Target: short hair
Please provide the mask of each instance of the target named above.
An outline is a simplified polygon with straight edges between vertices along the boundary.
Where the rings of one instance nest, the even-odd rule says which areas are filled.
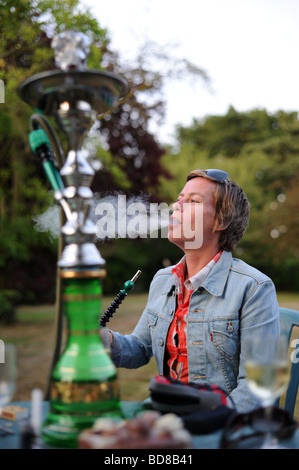
[[[202,177],[211,180],[216,184],[215,195],[214,231],[221,225],[228,226],[220,232],[219,243],[219,249],[232,252],[234,250],[246,231],[249,222],[250,210],[250,204],[245,193],[239,185],[228,178],[220,181],[210,177],[206,174],[205,170],[192,170],[187,177],[187,181],[197,177]]]

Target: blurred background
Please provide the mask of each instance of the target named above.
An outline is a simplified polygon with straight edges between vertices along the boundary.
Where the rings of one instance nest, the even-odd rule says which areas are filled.
[[[144,198],[147,202],[173,202],[184,184],[186,173],[195,168],[222,168],[243,187],[251,203],[251,215],[249,229],[234,254],[269,275],[275,283],[281,305],[299,307],[299,250],[296,245],[299,235],[298,211],[299,147],[298,95],[299,67],[297,58],[299,6],[295,0],[187,1],[183,5],[178,1],[111,1],[107,3],[72,0],[49,1],[45,0],[0,0],[0,79],[4,85],[4,100],[0,104],[0,339],[18,341],[22,348],[22,357],[32,369],[34,360],[45,365],[52,354],[53,306],[55,302],[58,239],[51,229],[52,221],[42,227],[37,223],[44,214],[50,215],[54,205],[52,192],[37,157],[33,155],[28,143],[29,121],[32,111],[16,94],[19,83],[36,73],[55,68],[51,39],[58,32],[71,28],[88,34],[93,40],[88,67],[115,72],[129,81],[130,94],[113,112],[97,122],[83,144],[89,150],[96,173],[92,188],[99,199],[113,192]],[[146,302],[146,295],[152,276],[164,264],[177,262],[183,254],[164,238],[109,239],[97,244],[107,264],[107,276],[104,281],[105,305],[139,269],[143,270],[124,316],[121,312],[110,327],[130,331],[134,326]],[[45,357],[41,354],[47,333],[50,345]],[[43,322],[45,330],[41,335],[34,326]]]

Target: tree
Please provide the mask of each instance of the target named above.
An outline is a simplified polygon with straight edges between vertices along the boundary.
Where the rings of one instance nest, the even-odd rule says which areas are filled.
[[[280,118],[278,114],[269,115],[266,110],[253,110],[247,113],[238,112],[231,106],[226,115],[220,116],[210,116],[201,121],[194,118],[192,126],[186,128],[182,127],[178,127],[178,136],[180,141],[190,144],[197,148],[204,148],[210,158],[218,153],[228,158],[238,157],[242,148],[245,144],[264,141],[270,138],[281,134],[279,122]]]

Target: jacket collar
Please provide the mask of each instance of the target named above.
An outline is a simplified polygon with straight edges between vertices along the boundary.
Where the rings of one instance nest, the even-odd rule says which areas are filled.
[[[221,296],[224,290],[227,280],[232,261],[232,253],[230,252],[224,251],[221,256],[219,260],[205,280],[203,282],[201,286],[213,295],[217,296]]]
[[[227,280],[232,261],[232,252],[223,251],[221,257],[207,277],[202,283],[201,286],[211,294],[215,296],[221,296],[224,290]],[[170,276],[165,277],[165,281],[162,288],[162,294],[171,294],[175,288],[175,282],[173,276],[171,273],[172,266],[167,269],[167,274],[170,274]]]

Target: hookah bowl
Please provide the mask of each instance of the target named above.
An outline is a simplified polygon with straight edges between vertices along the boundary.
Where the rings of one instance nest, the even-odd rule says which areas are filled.
[[[112,109],[127,92],[127,83],[120,77],[110,73],[94,70],[86,70],[85,62],[90,42],[89,38],[81,33],[69,31],[60,34],[53,39],[52,44],[56,53],[56,63],[61,69],[43,72],[26,79],[18,88],[18,95],[38,113],[54,117],[57,124],[67,137],[68,151],[66,158],[60,170],[60,174],[64,187],[55,191],[54,197],[61,206],[65,216],[65,222],[61,229],[63,240],[63,250],[57,265],[62,287],[62,309],[67,321],[68,329],[65,349],[53,367],[50,386],[50,407],[48,415],[42,427],[42,434],[44,441],[52,445],[72,448],[77,446],[77,437],[81,430],[92,426],[96,419],[103,416],[121,416],[119,390],[116,370],[105,347],[100,339],[98,321],[101,309],[102,281],[106,274],[104,260],[95,245],[96,228],[90,216],[93,194],[90,187],[95,172],[88,162],[87,155],[81,148],[84,136],[98,116]]]

